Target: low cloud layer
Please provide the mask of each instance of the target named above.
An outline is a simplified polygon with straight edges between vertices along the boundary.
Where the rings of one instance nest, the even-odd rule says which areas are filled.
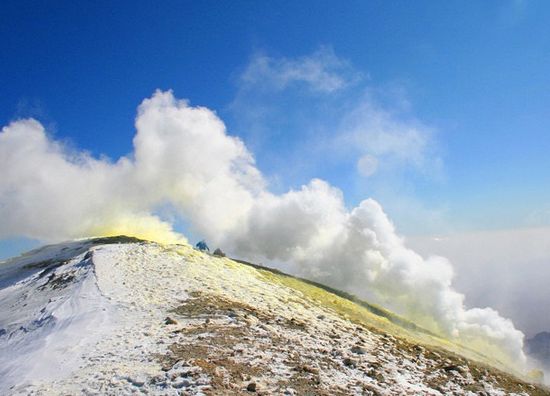
[[[488,306],[496,308],[502,313],[514,317],[514,323],[529,337],[550,329],[550,317],[547,313],[550,299],[550,227],[544,227],[457,233],[435,237],[414,237],[407,240],[408,244],[424,256],[436,254],[449,257],[458,271],[454,283],[457,289],[465,293],[467,303],[471,305]]]
[[[72,151],[47,136],[43,127],[35,120],[17,121],[3,128],[0,134],[0,237],[24,236],[46,240],[57,240],[108,233],[124,233],[170,241],[181,239],[169,223],[153,214],[166,207],[215,245],[245,257],[293,266],[294,271],[380,303],[431,329],[469,344],[501,349],[511,361],[523,361],[523,334],[509,321],[490,308],[465,309],[463,296],[452,288],[453,271],[449,261],[440,257],[423,258],[406,247],[380,205],[372,199],[365,200],[350,211],[345,207],[342,191],[317,178],[298,189],[279,195],[269,192],[251,154],[241,140],[227,134],[224,124],[211,110],[201,107],[192,107],[185,101],[174,99],[172,92],[156,92],[151,98],[144,100],[138,109],[133,153],[114,162],[90,157],[85,153]],[[381,140],[377,147],[386,147]]]

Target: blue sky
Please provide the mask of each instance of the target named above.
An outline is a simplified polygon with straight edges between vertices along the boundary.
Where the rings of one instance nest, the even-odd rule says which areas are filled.
[[[157,89],[172,89],[177,97],[214,110],[226,124],[229,134],[240,136],[254,154],[273,191],[296,188],[317,176],[344,190],[348,206],[370,196],[379,200],[402,234],[411,235],[548,225],[550,221],[550,147],[548,106],[550,102],[550,4],[542,1],[356,2],[183,2],[44,2],[10,1],[0,4],[0,44],[3,55],[0,64],[0,121],[3,126],[18,118],[33,117],[42,122],[56,139],[67,141],[71,146],[115,159],[132,151],[136,106]],[[373,117],[383,119],[385,138],[393,139],[391,144],[371,145],[373,136],[366,132]],[[358,162],[364,156],[377,162],[376,170],[359,171]],[[21,249],[10,240],[0,244],[4,252]],[[316,67],[320,74],[315,76],[305,65]],[[405,138],[412,129],[415,138],[408,142]]]

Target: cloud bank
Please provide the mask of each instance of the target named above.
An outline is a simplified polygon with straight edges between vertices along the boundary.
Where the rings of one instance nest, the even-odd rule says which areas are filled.
[[[523,361],[523,336],[512,323],[490,308],[465,309],[463,296],[452,288],[453,271],[449,261],[440,257],[423,258],[406,247],[380,205],[372,199],[365,200],[351,210],[347,210],[340,190],[319,179],[314,179],[299,189],[278,195],[270,192],[251,154],[241,140],[227,134],[224,124],[215,113],[205,107],[191,107],[187,101],[175,99],[171,92],[157,91],[151,98],[144,100],[138,109],[133,153],[114,162],[70,150],[48,136],[42,126],[35,120],[19,120],[3,128],[0,137],[0,237],[24,236],[46,240],[55,240],[109,233],[123,233],[170,241],[182,240],[170,224],[154,214],[160,208],[168,206],[195,231],[223,249],[249,258],[293,265],[296,272],[380,303],[433,330],[471,345],[494,346],[514,362]]]
[[[531,337],[540,332],[550,330],[550,318],[547,314],[547,303],[550,299],[550,290],[548,282],[550,278],[550,227],[531,227],[520,229],[506,229],[460,233],[427,237],[412,237],[406,239],[409,245],[424,256],[436,254],[451,258],[457,273],[454,282],[457,289],[465,293],[467,303],[471,305],[490,306],[502,313],[513,317],[515,325]]]

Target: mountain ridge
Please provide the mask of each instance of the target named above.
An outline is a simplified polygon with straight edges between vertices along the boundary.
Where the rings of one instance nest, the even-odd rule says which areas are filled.
[[[211,256],[185,245],[165,246],[131,237],[120,236],[91,239],[43,247],[0,264],[0,302],[7,308],[0,319],[0,351],[19,354],[15,362],[2,361],[1,382],[9,385],[2,389],[7,394],[55,394],[61,390],[75,394],[115,394],[138,391],[154,394],[346,394],[388,395],[412,393],[434,394],[549,394],[547,389],[524,381],[485,364],[457,354],[458,350],[444,340],[436,342],[434,335],[399,321],[398,316],[367,302],[362,306],[354,296],[311,281],[305,281],[279,271],[243,261]],[[44,372],[31,363],[41,356],[37,351],[51,353],[68,361],[55,372]],[[87,329],[86,337],[69,337],[83,328]],[[21,344],[31,342],[36,350],[21,349]],[[21,375],[28,368],[33,375]]]

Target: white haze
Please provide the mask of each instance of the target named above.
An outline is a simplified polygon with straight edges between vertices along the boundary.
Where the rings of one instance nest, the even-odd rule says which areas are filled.
[[[523,334],[491,308],[465,309],[463,296],[452,288],[453,269],[445,258],[435,256],[424,259],[406,246],[379,204],[368,198],[350,211],[345,207],[342,191],[317,178],[300,189],[277,196],[269,192],[251,154],[240,139],[227,135],[223,122],[210,109],[190,106],[186,101],[175,100],[171,92],[157,92],[139,106],[133,153],[114,162],[93,158],[85,153],[71,151],[47,136],[41,124],[33,120],[18,120],[3,129],[0,135],[0,237],[23,236],[45,240],[56,240],[93,235],[103,232],[121,232],[167,239],[178,239],[170,224],[153,215],[158,208],[168,205],[197,232],[213,244],[245,257],[293,266],[294,271],[380,303],[429,328],[473,345],[498,346],[514,362],[523,361]]]
[[[512,229],[481,231],[465,233],[457,233],[441,236],[407,238],[407,244],[423,255],[438,254],[450,258],[457,269],[457,275],[454,282],[457,289],[466,293],[466,303],[497,308],[502,313],[514,318],[514,324],[530,337],[540,332],[550,330],[550,317],[548,313],[548,301],[550,301],[550,227],[528,227],[521,229]]]

